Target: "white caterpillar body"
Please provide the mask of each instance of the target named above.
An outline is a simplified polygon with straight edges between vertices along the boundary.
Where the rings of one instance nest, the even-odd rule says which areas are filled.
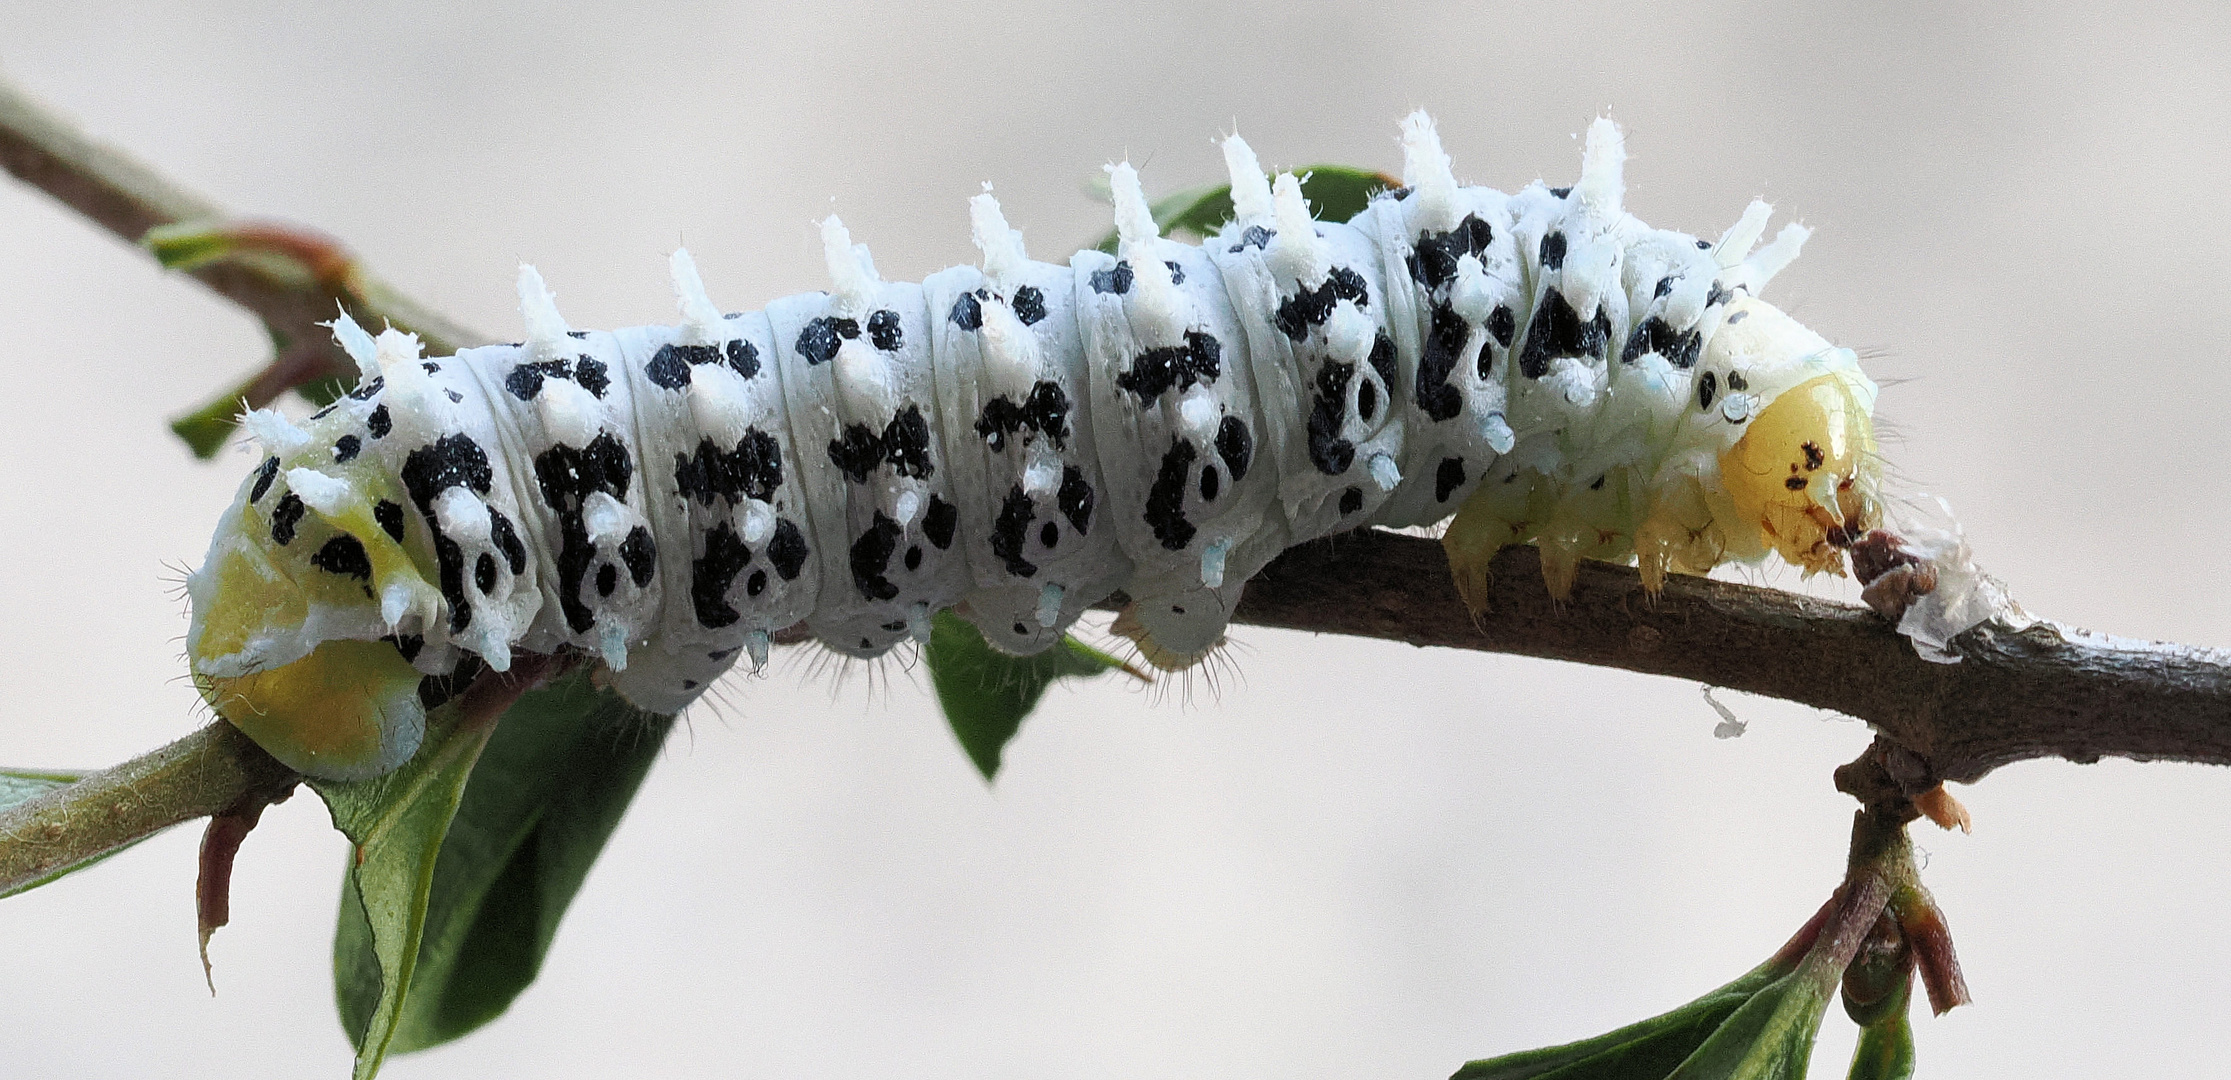
[[[1799,226],[1753,254],[1767,214],[1759,203],[1717,244],[1646,227],[1622,211],[1620,137],[1608,120],[1592,127],[1578,185],[1508,194],[1458,185],[1424,115],[1405,121],[1406,181],[1347,224],[1314,222],[1292,175],[1268,179],[1238,137],[1226,141],[1236,217],[1199,247],[1160,238],[1130,166],[1112,167],[1119,253],[1080,252],[1065,266],[1031,261],[987,193],[971,204],[982,267],[954,267],[917,284],[884,282],[833,217],[823,226],[833,288],[721,315],[684,252],[673,257],[681,324],[587,333],[569,330],[531,268],[520,280],[528,340],[430,361],[392,330],[375,341],[343,316],[335,332],[365,371],[361,387],[301,428],[267,412],[248,422],[271,456],[247,482],[192,582],[194,667],[222,712],[256,729],[310,725],[293,704],[319,696],[280,673],[310,670],[374,701],[355,736],[273,751],[312,774],[363,775],[389,768],[417,744],[410,674],[449,672],[463,649],[502,671],[513,654],[571,647],[600,658],[622,695],[657,713],[684,709],[743,654],[762,665],[773,633],[801,623],[832,649],[863,658],[928,634],[933,613],[955,607],[1003,651],[1043,650],[1088,607],[1121,588],[1134,599],[1125,624],[1157,662],[1184,664],[1215,647],[1247,578],[1287,546],[1366,524],[1430,525],[1463,508],[1487,522],[1484,550],[1538,535],[1556,560],[1657,551],[1659,572],[1789,544],[1752,535],[1697,525],[1749,513],[1721,484],[1721,460],[1780,392],[1834,373],[1865,412],[1874,395],[1852,358],[1752,297],[1803,242]],[[1787,490],[1854,521],[1809,451]],[[325,645],[393,641],[401,664]]]

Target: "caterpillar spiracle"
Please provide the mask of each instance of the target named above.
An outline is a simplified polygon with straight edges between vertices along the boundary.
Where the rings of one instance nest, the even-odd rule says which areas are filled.
[[[832,287],[730,315],[713,305],[687,252],[671,257],[680,323],[590,333],[569,328],[532,267],[519,276],[527,340],[427,360],[409,334],[371,335],[343,314],[332,329],[363,375],[356,389],[300,425],[267,410],[244,421],[267,455],[242,484],[190,586],[192,673],[216,709],[297,770],[328,777],[374,776],[410,756],[424,731],[417,684],[471,654],[501,672],[515,653],[575,649],[601,662],[617,692],[654,713],[683,710],[739,659],[763,666],[774,634],[800,624],[832,650],[865,658],[928,635],[933,613],[954,608],[1000,650],[1023,656],[1049,647],[1089,607],[1121,589],[1133,600],[1116,624],[1158,666],[1185,667],[1215,648],[1248,577],[1288,546],[1359,526],[1450,525],[1443,539],[1460,589],[1476,597],[1489,557],[1506,544],[1538,542],[1549,590],[1564,595],[1580,558],[1637,560],[1652,591],[1667,574],[1775,554],[1808,572],[1842,572],[1843,550],[1879,518],[1870,383],[1855,359],[1756,297],[1808,235],[1793,224],[1759,247],[1771,208],[1757,201],[1716,241],[1649,227],[1622,211],[1622,136],[1608,119],[1592,124],[1576,184],[1503,192],[1459,185],[1427,116],[1403,121],[1404,181],[1345,224],[1315,221],[1293,174],[1267,177],[1242,139],[1226,138],[1234,218],[1198,247],[1160,237],[1133,167],[1110,166],[1119,250],[1078,252],[1066,265],[1032,261],[987,190],[969,205],[980,260],[912,283],[884,282],[835,216],[821,223]]]

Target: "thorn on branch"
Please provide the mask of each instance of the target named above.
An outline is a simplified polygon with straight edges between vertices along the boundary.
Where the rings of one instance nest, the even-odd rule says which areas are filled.
[[[215,931],[229,923],[229,890],[237,852],[248,834],[257,826],[264,808],[286,800],[292,793],[296,782],[289,778],[283,786],[251,791],[229,806],[210,817],[199,851],[196,893],[199,951],[207,984],[213,997],[216,993],[208,947]]]

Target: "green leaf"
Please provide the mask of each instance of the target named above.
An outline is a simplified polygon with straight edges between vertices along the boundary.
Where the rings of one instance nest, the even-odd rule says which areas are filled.
[[[1344,223],[1361,213],[1377,193],[1400,187],[1397,179],[1375,171],[1335,165],[1311,166],[1301,177],[1301,187],[1318,220]]]
[[[192,270],[218,261],[236,253],[242,247],[237,231],[219,223],[199,221],[166,224],[153,227],[142,236],[141,242],[164,268],[175,270]]]
[[[1701,1045],[1668,1076],[1668,1080],[1795,1080],[1805,1075],[1817,1031],[1841,973],[1840,969],[1828,971],[1825,978],[1810,964],[1762,989],[1722,1022]]]
[[[82,778],[84,773],[19,769],[0,767],[0,812],[45,793],[71,784]]]
[[[1451,1080],[1568,1080],[1665,1077],[1707,1041],[1735,1012],[1791,972],[1791,963],[1779,960],[1766,963],[1732,982],[1674,1010],[1597,1037],[1555,1047],[1527,1051],[1471,1062],[1455,1073]]]
[[[1836,993],[1866,928],[1881,916],[1889,888],[1881,877],[1867,874],[1850,880],[1774,957],[1737,980],[1681,1008],[1603,1036],[1564,1046],[1472,1062],[1457,1072],[1452,1080],[1800,1080],[1806,1074],[1816,1034],[1830,997]]]
[[[1373,194],[1399,185],[1395,179],[1374,171],[1334,165],[1319,165],[1300,172],[1302,191],[1319,221],[1346,222],[1364,210]],[[1150,209],[1158,227],[1164,235],[1183,232],[1198,237],[1212,236],[1234,213],[1229,184],[1189,189],[1154,201]],[[1117,253],[1118,235],[1112,230],[1095,247],[1109,254]]]
[[[1824,980],[1816,965],[1792,966],[1779,958],[1680,1008],[1591,1040],[1468,1063],[1451,1080],[1795,1080],[1804,1076],[1816,1033],[1837,977],[1831,970]]]
[[[224,260],[248,265],[262,276],[287,287],[308,288],[319,286],[322,277],[330,284],[345,280],[351,269],[348,254],[329,238],[299,227],[273,223],[189,221],[154,226],[142,235],[140,242],[167,270],[192,271]]]
[[[1694,1053],[1669,1075],[1668,1080],[1800,1080],[1806,1073],[1817,1033],[1829,1001],[1838,991],[1866,930],[1882,915],[1890,887],[1883,878],[1871,874],[1851,877],[1812,925],[1822,928],[1796,968],[1760,991],[1734,1012]],[[1780,956],[1787,956],[1795,941]]]
[[[227,400],[208,404],[192,413],[174,419],[169,427],[189,448],[196,458],[206,460],[212,458],[224,445],[236,428],[238,409],[237,400]]]
[[[208,460],[220,451],[236,430],[246,396],[264,377],[260,373],[193,410],[170,421],[170,428],[199,459]],[[331,377],[319,377],[290,388],[316,409],[331,404],[355,386],[355,380]],[[291,342],[288,334],[267,323],[266,329],[272,341],[274,356],[284,356]]]
[[[290,388],[311,405],[320,408],[330,405],[356,386],[355,379],[327,378],[313,379]]]
[[[355,921],[371,947],[342,958],[338,941],[336,977],[343,1005],[342,1022],[356,1048],[356,1080],[375,1077],[398,1027],[419,954],[437,858],[473,766],[495,726],[494,716],[468,722],[463,707],[470,695],[457,697],[429,715],[425,741],[417,755],[394,771],[370,780],[346,782],[308,780],[327,804],[335,825],[355,844],[344,882],[341,918],[344,927]],[[368,1013],[351,1013],[345,1005],[368,994],[375,1004]]]
[[[674,720],[637,711],[610,691],[596,690],[583,672],[522,697],[505,716],[475,766],[435,866],[420,953],[389,1050],[400,1054],[456,1039],[500,1015],[536,976],[564,913],[661,750]],[[336,940],[336,974],[363,970],[375,944],[343,918]],[[370,1018],[378,1002],[362,981],[339,980],[343,1012]]]
[[[1125,667],[1121,660],[1065,635],[1061,642],[1032,657],[1010,657],[992,648],[973,625],[947,610],[936,615],[925,658],[941,706],[961,746],[988,782],[1000,768],[1003,749],[1051,682],[1067,677],[1088,677]]]

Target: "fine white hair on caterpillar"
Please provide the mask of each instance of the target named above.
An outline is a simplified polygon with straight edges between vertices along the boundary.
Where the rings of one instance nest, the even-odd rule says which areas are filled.
[[[1289,546],[1363,526],[1449,526],[1443,538],[1460,591],[1476,599],[1491,555],[1509,543],[1540,543],[1547,588],[1563,596],[1581,557],[1637,561],[1653,591],[1667,574],[1777,555],[1808,572],[1841,572],[1844,551],[1880,516],[1871,416],[1876,390],[1856,361],[1756,296],[1796,254],[1807,230],[1791,224],[1761,247],[1770,209],[1757,202],[1716,241],[1647,226],[1623,210],[1623,138],[1608,119],[1589,127],[1578,183],[1507,193],[1459,184],[1429,117],[1403,121],[1404,180],[1347,222],[1317,221],[1294,174],[1267,175],[1238,135],[1224,140],[1235,216],[1199,245],[1162,238],[1134,167],[1110,165],[1117,250],[1036,262],[988,189],[966,208],[981,263],[890,283],[835,216],[820,224],[830,288],[724,315],[685,250],[670,258],[679,324],[575,331],[532,266],[518,278],[526,340],[427,359],[407,334],[369,334],[343,314],[332,329],[364,376],[355,390],[300,425],[263,411],[244,422],[267,456],[241,487],[190,587],[192,669],[213,704],[290,765],[320,777],[374,776],[410,755],[423,725],[416,683],[471,656],[502,672],[517,652],[578,651],[630,702],[658,714],[682,711],[741,659],[760,669],[777,634],[801,625],[836,655],[867,660],[928,635],[935,614],[955,609],[1002,652],[1032,655],[1119,589],[1131,602],[1111,627],[1156,666],[1184,670],[1214,655],[1249,577]]]

